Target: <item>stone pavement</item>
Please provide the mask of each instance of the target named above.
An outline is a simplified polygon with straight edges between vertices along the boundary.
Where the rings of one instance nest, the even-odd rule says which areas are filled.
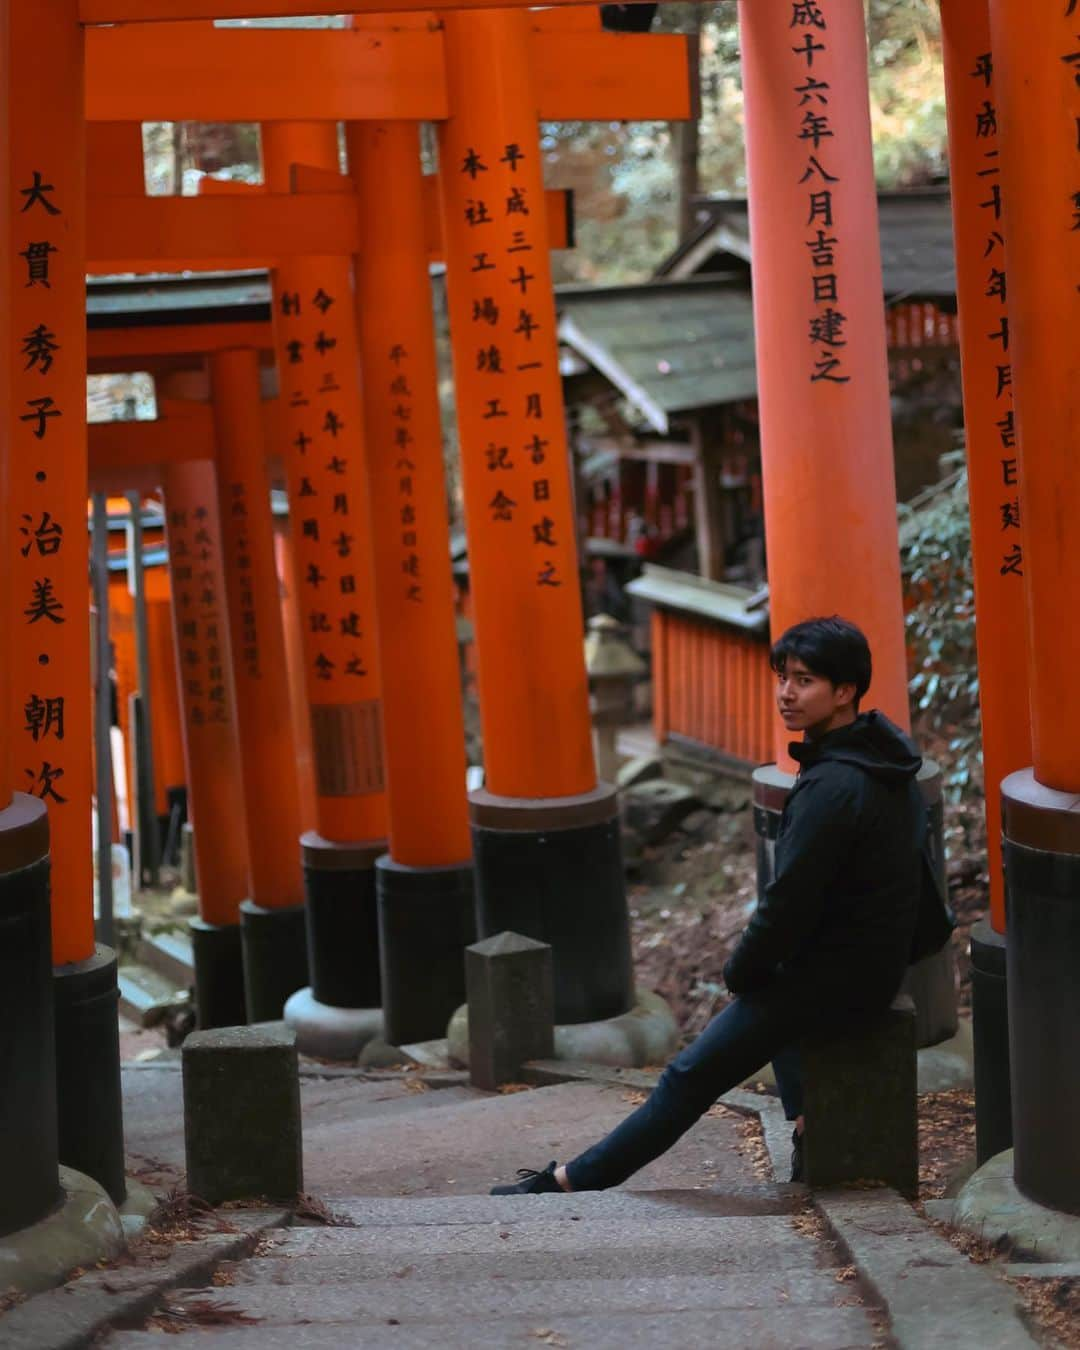
[[[921,1349],[947,1337],[958,1350],[1032,1346],[1008,1287],[984,1268],[972,1266],[890,1192],[848,1192],[814,1200],[803,1189],[772,1181],[762,1149],[747,1140],[745,1118],[728,1107],[708,1115],[666,1155],[617,1191],[569,1196],[489,1197],[490,1184],[513,1177],[516,1168],[569,1157],[623,1117],[638,1098],[632,1086],[602,1077],[501,1094],[477,1093],[460,1075],[362,1074],[306,1066],[302,1076],[306,1189],[328,1208],[332,1224],[283,1226],[280,1216],[244,1216],[249,1238],[212,1235],[170,1255],[171,1273],[148,1295],[154,1272],[95,1271],[0,1317],[0,1345],[17,1350],[68,1350],[91,1342],[108,1350],[161,1350],[161,1330],[189,1333],[190,1350],[318,1350],[343,1347],[582,1347],[729,1347],[839,1350],[894,1345]],[[131,1163],[165,1188],[183,1180],[181,1085],[178,1064],[125,1070],[126,1129]],[[788,1133],[771,1099],[732,1093],[735,1108],[760,1110],[781,1171]]]

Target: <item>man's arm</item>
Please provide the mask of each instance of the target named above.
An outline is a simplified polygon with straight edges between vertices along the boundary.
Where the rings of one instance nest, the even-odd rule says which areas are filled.
[[[849,773],[832,770],[804,783],[792,798],[776,850],[776,874],[724,968],[724,981],[731,993],[749,992],[767,982],[781,963],[790,959],[820,923],[826,898],[841,863],[854,841],[858,812],[858,794]]]

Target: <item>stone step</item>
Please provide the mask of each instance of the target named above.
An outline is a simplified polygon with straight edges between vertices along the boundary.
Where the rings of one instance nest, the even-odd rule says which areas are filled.
[[[157,972],[180,988],[188,988],[194,985],[194,961],[191,937],[187,931],[169,931],[144,935],[139,942],[137,954],[139,964]]]
[[[360,1344],[367,1350],[503,1350],[513,1347],[536,1350],[543,1346],[576,1347],[591,1350],[623,1350],[627,1347],[661,1350],[668,1346],[686,1350],[866,1350],[877,1341],[870,1315],[860,1307],[810,1307],[797,1305],[759,1309],[740,1308],[648,1314],[623,1312],[588,1316],[532,1316],[409,1325],[363,1326],[362,1337],[350,1334],[348,1323],[261,1327],[256,1325],[224,1331],[198,1329],[191,1341],[202,1350],[330,1350]],[[161,1350],[162,1336],[152,1332],[117,1332],[102,1343],[110,1350]]]
[[[773,1216],[797,1213],[805,1207],[805,1196],[801,1188],[765,1182],[724,1185],[723,1189],[632,1191],[620,1189],[564,1195],[551,1194],[498,1196],[461,1195],[424,1198],[324,1196],[325,1203],[335,1213],[351,1219],[358,1227],[411,1226],[534,1222],[538,1220],[575,1221],[603,1218],[636,1220]]]
[[[518,1167],[543,1167],[552,1159],[571,1159],[625,1119],[637,1099],[623,1088],[574,1083],[509,1094],[490,1094],[398,1118],[371,1119],[359,1124],[346,1120],[305,1129],[305,1172],[308,1187],[322,1195],[353,1195],[486,1194],[494,1184],[513,1180]],[[711,1185],[746,1180],[749,1167],[740,1155],[739,1119],[705,1117],[671,1150],[632,1179],[635,1190],[685,1185],[695,1180]]]
[[[269,1239],[260,1256],[231,1268],[230,1278],[241,1284],[283,1284],[326,1285],[415,1277],[418,1282],[445,1280],[479,1282],[491,1277],[507,1280],[629,1279],[641,1276],[729,1276],[732,1272],[791,1271],[813,1267],[818,1249],[796,1230],[788,1216],[713,1218],[576,1218],[569,1210],[563,1218],[501,1223],[286,1230]]]
[[[156,1025],[171,1007],[185,1006],[189,1001],[186,987],[181,987],[157,971],[141,964],[129,964],[118,968],[118,984],[120,996],[119,1011],[137,1024],[144,1027]]]
[[[429,1090],[412,1075],[396,1080],[373,1082],[341,1080],[316,1087],[304,1084],[302,1094],[302,1114],[305,1131],[311,1131],[345,1122],[366,1122],[418,1112],[445,1109],[482,1098],[483,1094],[469,1087],[457,1086]]]
[[[725,1279],[735,1271],[792,1271],[803,1267],[811,1257],[785,1246],[745,1240],[738,1245],[682,1249],[647,1244],[613,1250],[578,1247],[555,1251],[510,1249],[487,1253],[459,1251],[410,1259],[408,1254],[390,1252],[358,1253],[345,1249],[316,1256],[258,1256],[229,1269],[235,1284],[318,1285],[328,1287],[338,1284],[416,1277],[422,1281],[476,1282],[490,1277],[504,1280],[560,1282],[573,1279],[630,1279],[646,1271],[652,1276],[706,1276]]]
[[[772,1308],[788,1306],[833,1307],[848,1291],[834,1279],[833,1271],[808,1269],[796,1271],[729,1271],[722,1280],[712,1276],[653,1276],[647,1273],[622,1279],[512,1280],[491,1277],[478,1281],[424,1280],[422,1276],[326,1287],[247,1285],[208,1290],[191,1290],[172,1297],[171,1303],[183,1308],[188,1302],[238,1310],[266,1325],[345,1323],[356,1326],[477,1321],[486,1318],[596,1316],[616,1309],[621,1313],[667,1313],[701,1310]]]

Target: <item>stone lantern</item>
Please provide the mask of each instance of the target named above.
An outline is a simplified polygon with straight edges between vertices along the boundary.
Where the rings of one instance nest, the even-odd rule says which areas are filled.
[[[645,662],[632,648],[617,620],[603,613],[587,621],[588,633],[585,642],[585,659],[590,688],[594,743],[598,775],[602,780],[614,781],[619,766],[615,746],[617,728],[633,719],[633,686],[646,670]]]

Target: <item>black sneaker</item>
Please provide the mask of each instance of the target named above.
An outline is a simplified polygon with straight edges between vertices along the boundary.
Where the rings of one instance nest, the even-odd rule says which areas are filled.
[[[530,1169],[519,1169],[517,1174],[520,1179],[517,1183],[496,1186],[491,1189],[490,1195],[564,1193],[554,1175],[557,1163],[553,1160],[542,1172]]]
[[[793,1147],[791,1159],[791,1171],[790,1182],[795,1183],[803,1182],[803,1136],[797,1128],[793,1131],[792,1140]]]

